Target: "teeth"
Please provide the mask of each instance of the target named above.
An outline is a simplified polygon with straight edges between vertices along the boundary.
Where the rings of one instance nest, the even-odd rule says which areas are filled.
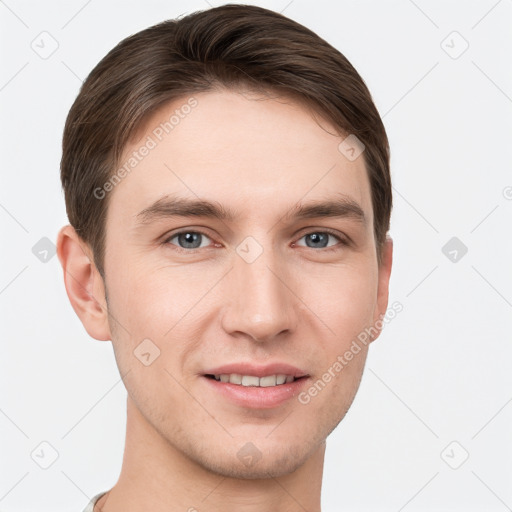
[[[276,383],[278,384],[282,384],[286,382],[287,375],[277,375]]]
[[[270,387],[292,382],[296,379],[290,375],[288,376],[283,374],[267,376],[259,378],[256,376],[233,374],[220,374],[214,376],[217,381],[245,386]]]
[[[275,375],[271,375],[273,376],[268,376],[260,378],[259,381],[259,385],[262,387],[276,386],[277,376]]]
[[[241,385],[242,383],[242,375],[238,374],[230,374],[229,376],[228,374],[229,382],[231,383]]]
[[[260,378],[253,376],[244,376],[246,375],[242,376],[242,385],[245,386],[259,386],[260,382]]]

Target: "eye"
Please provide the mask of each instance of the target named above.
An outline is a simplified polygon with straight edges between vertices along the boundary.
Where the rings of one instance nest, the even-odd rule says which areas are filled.
[[[299,240],[306,239],[306,246],[310,248],[318,248],[322,249],[333,250],[339,245],[343,246],[347,245],[347,242],[337,235],[330,231],[314,231],[306,234],[302,236]],[[336,239],[340,244],[329,244],[329,237],[332,239]]]
[[[177,245],[180,249],[193,249],[191,250],[202,248],[207,246],[209,244],[203,245],[204,239],[211,240],[207,235],[201,232],[197,231],[182,231],[177,233],[176,233],[166,239],[164,243],[169,243],[173,245]],[[177,244],[176,244],[171,241],[177,238]]]
[[[209,246],[208,241],[212,242],[212,239],[203,232],[194,230],[185,230],[173,234],[165,239],[163,245],[169,244],[174,245],[180,250],[189,252]],[[293,245],[304,246],[310,248],[323,249],[326,251],[335,250],[348,245],[348,242],[338,235],[328,230],[314,231],[304,234],[299,240],[306,239],[306,245],[296,243]],[[338,243],[334,243],[335,239]]]

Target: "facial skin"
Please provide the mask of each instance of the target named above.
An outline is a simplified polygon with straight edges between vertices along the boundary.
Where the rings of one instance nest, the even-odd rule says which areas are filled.
[[[384,246],[381,266],[377,263],[370,187],[362,156],[351,162],[337,148],[342,139],[326,121],[315,121],[305,108],[288,99],[267,99],[246,92],[220,91],[194,94],[197,104],[110,193],[106,229],[105,284],[92,263],[92,253],[69,225],[59,233],[58,254],[64,268],[67,295],[89,334],[99,340],[112,340],[117,363],[128,392],[127,433],[123,467],[118,483],[99,503],[104,512],[199,510],[218,511],[320,510],[320,491],[326,438],[344,417],[358,389],[367,353],[365,347],[306,405],[294,397],[278,407],[263,409],[240,407],[214,390],[202,375],[207,369],[231,362],[273,363],[282,362],[296,366],[310,375],[304,391],[314,384],[350,346],[359,333],[386,314],[392,247],[391,240]],[[235,213],[234,221],[203,217],[159,217],[142,224],[137,214],[166,195],[212,201]],[[364,211],[364,221],[353,216],[291,219],[297,204],[350,198]],[[187,102],[188,96],[163,107],[145,124],[146,132],[125,149],[125,161],[172,112]],[[161,355],[146,367],[133,353],[145,338],[158,347]],[[248,237],[254,238],[263,252],[250,264],[235,250]],[[236,454],[250,441],[262,455],[252,467],[244,464]],[[186,249],[189,238],[173,236],[182,232],[203,232],[192,249]],[[334,231],[322,246],[313,234]]]

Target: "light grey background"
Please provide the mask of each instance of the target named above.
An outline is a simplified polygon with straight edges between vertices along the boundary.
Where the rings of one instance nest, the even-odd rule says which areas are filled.
[[[372,346],[360,389],[348,414],[328,440],[322,495],[323,511],[512,511],[512,353],[510,321],[512,311],[511,238],[512,200],[512,70],[512,1],[332,1],[278,0],[252,3],[277,10],[311,28],[345,54],[364,78],[383,118],[391,142],[394,203],[391,232],[395,245],[390,302],[399,301],[404,308]],[[81,511],[91,497],[115,484],[121,465],[124,442],[126,394],[116,366],[110,342],[99,342],[89,338],[67,300],[58,258],[46,252],[44,236],[54,242],[58,229],[67,222],[59,178],[61,138],[65,118],[82,81],[97,62],[121,39],[159,21],[209,7],[205,1],[26,1],[0,0],[1,65],[0,69],[1,153],[0,222],[2,233],[2,263],[0,267],[1,354],[0,361],[0,511]],[[442,249],[453,236],[455,245]]]

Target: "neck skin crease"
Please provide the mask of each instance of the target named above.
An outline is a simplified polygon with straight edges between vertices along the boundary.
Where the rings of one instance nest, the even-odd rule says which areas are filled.
[[[140,512],[148,510],[152,512],[203,512],[269,512],[320,512],[321,485],[326,444],[322,443],[307,461],[292,473],[267,480],[247,480],[228,478],[212,473],[184,456],[159,435],[145,419],[128,396],[126,439],[122,470],[117,483],[110,491],[99,499],[94,508],[94,512]]]

